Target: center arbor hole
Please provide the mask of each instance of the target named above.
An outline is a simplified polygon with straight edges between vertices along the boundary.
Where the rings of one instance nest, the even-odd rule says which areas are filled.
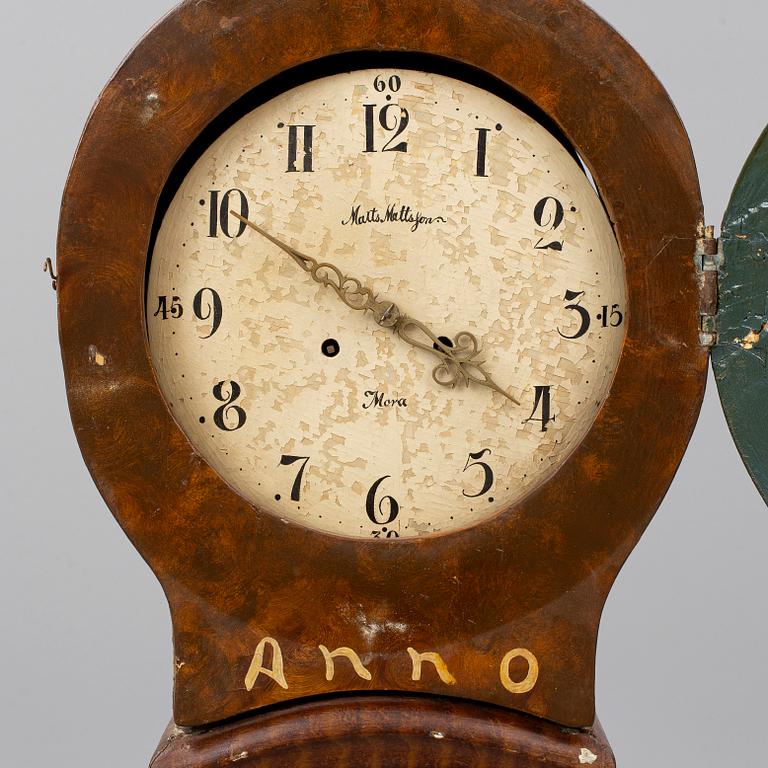
[[[450,338],[443,336],[438,337],[441,344],[445,347],[449,349],[454,349],[454,343]],[[436,342],[432,347],[437,351],[441,351],[439,346]]]
[[[339,355],[340,351],[340,345],[336,340],[332,339],[328,339],[322,343],[322,351],[323,355],[329,358],[333,358]]]

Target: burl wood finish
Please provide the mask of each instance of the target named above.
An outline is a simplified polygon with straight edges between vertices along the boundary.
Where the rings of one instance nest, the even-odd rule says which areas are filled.
[[[107,504],[164,586],[173,616],[175,657],[175,721],[197,727],[293,698],[358,690],[432,693],[485,701],[575,727],[593,726],[595,645],[600,614],[615,577],[655,512],[683,456],[703,397],[707,359],[698,334],[699,287],[693,256],[702,203],[689,143],[673,106],[645,64],[611,28],[577,0],[327,0],[212,0],[185,2],[150,33],[120,68],[99,99],[80,145],[64,198],[59,243],[60,332],[72,418],[85,459]],[[257,85],[303,62],[349,51],[370,51],[369,64],[396,65],[398,52],[414,51],[454,60],[492,75],[543,109],[576,147],[597,180],[626,262],[628,285],[628,336],[615,383],[589,434],[555,478],[508,512],[465,532],[426,540],[350,541],[288,525],[244,502],[197,456],[173,420],[157,386],[148,354],[144,320],[144,281],[150,235],[160,193],[179,158],[209,122]],[[289,689],[260,680],[250,693],[243,682],[256,645],[266,634],[280,641]],[[538,684],[527,694],[511,694],[499,683],[499,665],[506,651],[527,647],[540,661]],[[427,665],[423,681],[413,682],[407,648],[440,653],[457,683],[448,687]],[[318,648],[353,647],[364,659],[373,679],[364,681],[342,659],[330,683]],[[658,658],[659,692],[675,684],[665,659]]]
[[[494,707],[443,700],[372,696],[303,704],[245,719],[208,731],[185,732],[171,723],[162,739],[149,768],[225,768],[234,764],[238,768],[268,768],[275,766],[298,768],[317,768],[407,766],[417,768],[581,768],[615,768],[615,760],[599,724],[591,730],[564,729],[556,725]]]

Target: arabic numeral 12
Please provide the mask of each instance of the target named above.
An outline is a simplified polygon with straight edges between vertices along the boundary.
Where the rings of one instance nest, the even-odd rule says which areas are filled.
[[[376,153],[376,123],[388,134],[393,134],[380,151],[408,153],[408,144],[406,140],[395,144],[396,140],[404,133],[410,123],[410,116],[408,110],[394,103],[390,103],[379,109],[378,104],[365,104],[365,153]],[[380,75],[374,80],[374,89],[379,93],[384,93],[389,90],[396,94],[402,86],[402,79],[397,75],[393,75],[387,79]],[[387,95],[388,100],[392,99],[392,95]]]

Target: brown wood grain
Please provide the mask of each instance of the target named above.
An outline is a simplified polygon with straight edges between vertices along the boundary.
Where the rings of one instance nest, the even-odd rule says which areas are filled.
[[[228,768],[270,768],[274,766],[297,768],[337,768],[348,765],[363,768],[544,768],[571,768],[584,765],[594,768],[615,768],[615,760],[599,724],[592,730],[570,730],[498,708],[448,700],[374,696],[346,698],[291,706],[209,730],[184,732],[172,723],[160,742],[149,768]]]
[[[446,0],[437,4],[413,0],[212,0],[184,2],[155,28],[125,61],[102,94],[88,123],[64,194],[58,249],[60,333],[70,409],[83,456],[111,511],[162,582],[172,612],[176,663],[174,717],[181,726],[201,726],[291,699],[357,690],[426,693],[484,701],[576,727],[593,725],[595,649],[600,612],[618,572],[655,512],[677,469],[696,421],[705,386],[707,353],[698,342],[699,291],[693,258],[702,202],[688,138],[668,97],[643,61],[611,28],[577,0]],[[627,340],[614,385],[588,436],[552,480],[507,513],[459,534],[389,543],[344,540],[284,523],[242,501],[196,454],[172,418],[155,382],[145,334],[144,285],[148,248],[159,197],[177,162],[206,126],[255,87],[302,63],[352,51],[391,67],[406,50],[461,63],[496,78],[544,111],[581,155],[598,183],[625,259],[628,284]],[[247,691],[243,681],[256,645],[266,634],[278,640],[284,653],[289,690],[271,684]],[[522,646],[535,653],[542,671],[534,690],[513,696],[499,684],[499,664],[506,651]],[[370,683],[349,672],[328,683],[317,645],[352,647],[368,660]],[[434,675],[412,682],[408,647],[440,653],[458,684],[449,688]],[[659,679],[673,686],[665,658],[658,658]]]

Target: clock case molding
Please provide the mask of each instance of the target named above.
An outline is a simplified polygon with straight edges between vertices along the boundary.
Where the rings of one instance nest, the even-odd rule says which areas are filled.
[[[84,458],[109,508],[161,582],[171,608],[175,658],[174,721],[180,727],[204,727],[265,708],[271,723],[292,700],[357,695],[356,703],[388,691],[393,712],[414,694],[426,710],[448,709],[478,722],[487,710],[499,713],[486,722],[539,722],[509,709],[593,734],[595,655],[600,614],[615,578],[655,513],[679,465],[697,419],[705,387],[708,353],[699,336],[702,279],[693,259],[704,211],[688,137],[669,98],[645,63],[613,29],[577,0],[444,0],[435,4],[412,0],[263,0],[185,1],[148,34],[121,66],[99,98],[82,138],[64,195],[58,246],[60,336],[71,415]],[[547,115],[577,151],[596,181],[625,260],[628,291],[626,342],[614,385],[590,432],[555,477],[510,510],[461,533],[389,542],[348,540],[290,525],[245,503],[194,451],[170,414],[154,376],[147,340],[143,302],[148,253],[159,201],[175,167],[207,126],[260,85],[302,64],[352,52],[366,55],[367,66],[391,66],[394,53],[415,53],[498,80]],[[249,692],[243,682],[256,646],[266,635],[280,642],[290,688],[260,685]],[[533,691],[512,695],[499,684],[499,664],[507,650],[523,647],[537,656],[541,673]],[[343,663],[330,683],[317,646],[352,647],[364,658],[373,680],[365,682]],[[441,654],[457,683],[448,687],[435,675],[413,682],[407,647]],[[344,697],[292,708],[343,707]],[[671,683],[660,659],[658,673]]]

